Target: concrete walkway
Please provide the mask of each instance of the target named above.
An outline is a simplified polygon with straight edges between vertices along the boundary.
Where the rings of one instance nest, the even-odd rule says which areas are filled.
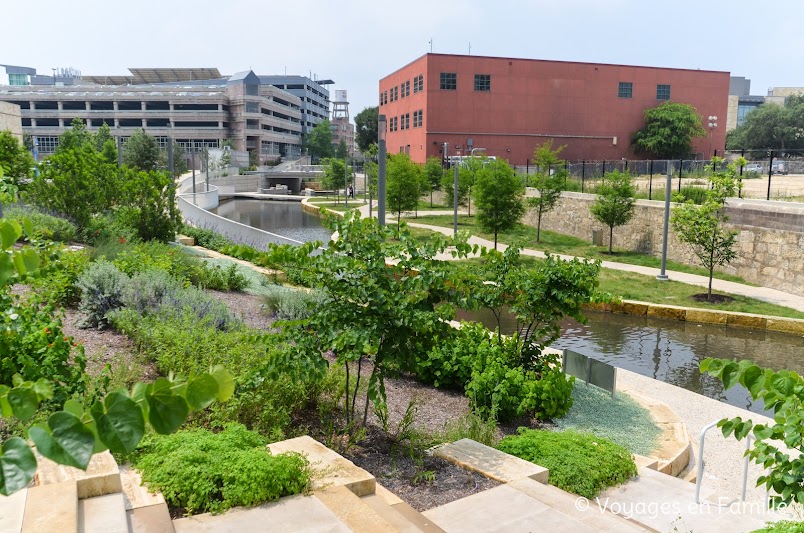
[[[757,287],[713,278],[712,284],[713,290],[721,291],[726,293],[748,297],[804,312],[804,297],[765,287]],[[605,268],[652,276],[656,276],[660,272],[655,268],[608,261],[603,261],[601,265]],[[709,282],[708,277],[692,274],[667,270],[667,274],[671,280],[706,288]],[[450,236],[454,233],[451,227],[436,226],[407,221],[409,227],[422,228]],[[495,247],[493,241],[472,235],[469,239],[470,244],[491,248]],[[521,254],[525,256],[543,258],[547,255],[542,251],[530,249],[522,249]],[[427,211],[422,213],[428,215],[452,215],[453,211]],[[441,254],[437,259],[444,260],[451,260],[455,259],[449,254]],[[368,206],[360,207],[361,216],[368,217]],[[498,251],[506,251],[508,245],[498,243]],[[563,259],[573,259],[573,256],[554,254]],[[372,213],[376,216],[376,205]]]

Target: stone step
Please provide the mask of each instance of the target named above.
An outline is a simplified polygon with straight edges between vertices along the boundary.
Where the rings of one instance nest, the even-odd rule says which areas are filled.
[[[76,468],[58,464],[36,453],[38,465],[35,479],[36,485],[46,485],[71,481],[77,481],[78,498],[82,499],[121,492],[122,491],[119,468],[109,450],[92,456],[86,471]]]
[[[364,503],[363,499],[354,494],[348,487],[342,485],[328,487],[315,492],[314,497],[324,504],[329,510],[333,512],[342,523],[356,533],[391,532],[403,531],[397,527],[387,520],[370,506]],[[412,531],[406,528],[405,531]]]
[[[22,533],[65,533],[78,531],[78,492],[76,480],[32,487],[27,492],[22,528]]]
[[[78,533],[129,533],[128,523],[123,494],[118,493],[78,500]]]
[[[20,533],[22,530],[24,513],[27,497],[28,489],[23,489],[9,496],[0,496],[0,533]]]
[[[433,453],[436,456],[500,482],[504,483],[523,478],[529,478],[542,483],[547,483],[549,472],[546,468],[540,466],[469,439],[465,438],[449,444],[436,448]]]
[[[132,533],[176,533],[166,503],[153,505],[142,506],[126,511],[128,523],[128,530]]]
[[[313,468],[312,490],[316,490],[320,488],[335,486],[344,486],[360,497],[375,493],[376,481],[373,475],[353,463],[309,436],[299,437],[269,444],[268,447],[272,454],[278,454],[286,452],[296,452],[305,455]]]
[[[394,504],[390,504],[382,497],[376,494],[363,497],[361,501],[370,507],[399,531],[405,533],[442,532],[443,530],[437,526],[430,520],[426,518],[408,504],[402,501]]]
[[[132,468],[129,464],[119,466],[119,470],[122,490],[125,497],[126,509],[129,510],[157,505],[164,505],[165,501],[163,495],[159,492],[151,493],[146,486],[142,484],[141,474]]]

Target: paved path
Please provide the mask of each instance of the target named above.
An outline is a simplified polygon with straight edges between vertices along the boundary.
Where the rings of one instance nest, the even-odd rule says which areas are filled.
[[[804,312],[804,297],[765,287],[758,287],[717,279],[712,279],[713,289],[731,294],[748,297]],[[653,276],[659,273],[656,268],[608,261],[603,261],[601,265],[605,268]],[[668,270],[667,274],[671,280],[707,288],[709,279],[704,276]],[[422,228],[448,235],[453,235],[453,228],[421,224],[407,220],[409,227]],[[475,236],[470,236],[469,244],[493,248],[493,241]],[[531,249],[522,249],[522,255],[543,258],[546,254],[540,251]],[[453,211],[427,211],[422,213],[428,215],[452,215]],[[360,207],[361,216],[368,217],[368,206]],[[443,254],[437,257],[442,260],[450,260],[455,259],[449,254]],[[503,251],[508,247],[504,244],[498,244],[498,250]],[[572,256],[554,254],[563,259],[572,259]]]

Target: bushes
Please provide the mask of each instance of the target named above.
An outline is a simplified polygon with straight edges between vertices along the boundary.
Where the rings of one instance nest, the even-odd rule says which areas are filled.
[[[487,329],[481,324],[464,322],[459,330],[440,342],[423,357],[417,358],[415,372],[418,379],[438,387],[450,388],[462,390],[471,379],[472,371],[476,361],[485,353],[491,350],[500,349],[498,344],[492,345],[492,340]]]
[[[318,293],[277,285],[265,287],[263,290],[265,306],[268,311],[272,312],[277,320],[302,320],[308,318],[314,311],[315,306],[323,303],[324,297]]]
[[[107,314],[122,307],[122,295],[129,282],[128,276],[106,260],[100,260],[93,263],[81,274],[76,284],[82,293],[79,305],[79,310],[85,313],[86,317],[80,327],[96,327],[103,330],[108,324]]]
[[[753,533],[804,533],[804,522],[797,522],[784,520],[773,523],[768,523],[764,528],[753,531]]]
[[[82,250],[62,250],[53,259],[46,273],[31,280],[31,285],[41,296],[43,300],[63,306],[75,306],[81,298],[81,290],[76,283],[78,279],[90,264],[89,254]]]
[[[134,456],[133,463],[142,473],[143,480],[152,488],[160,490],[171,507],[181,509],[188,515],[206,512],[220,513],[235,506],[251,506],[302,492],[309,486],[309,464],[302,455],[289,453],[273,456],[265,449],[265,440],[257,434],[249,431],[239,424],[232,424],[216,435],[204,429],[188,430],[165,436],[152,435],[145,438],[141,447]]]
[[[504,438],[497,447],[501,450],[549,469],[549,483],[561,489],[590,499],[594,498],[606,488],[620,484],[637,475],[637,469],[632,456],[626,449],[609,441],[590,434],[583,434],[570,431],[558,432],[520,428],[518,435]]]
[[[4,209],[3,213],[3,217],[9,220],[14,220],[23,226],[23,220],[28,219],[34,229],[34,233],[37,237],[45,240],[61,242],[67,242],[74,241],[77,237],[77,229],[75,225],[67,219],[49,214],[32,206],[16,205]]]

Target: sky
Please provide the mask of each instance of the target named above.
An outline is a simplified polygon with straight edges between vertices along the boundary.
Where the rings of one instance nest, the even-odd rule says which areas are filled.
[[[751,79],[751,94],[765,95],[769,87],[804,86],[801,58],[804,46],[804,11],[799,0],[777,0],[766,5],[744,0],[674,0],[662,2],[643,0],[373,0],[179,0],[88,0],[27,2],[4,0],[0,9],[0,63],[34,67],[42,74],[51,74],[51,68],[74,67],[86,75],[126,75],[128,67],[217,67],[224,75],[252,68],[257,74],[299,74],[336,81],[329,89],[347,89],[351,118],[366,107],[377,104],[378,80],[431,50],[444,53],[728,71]]]

